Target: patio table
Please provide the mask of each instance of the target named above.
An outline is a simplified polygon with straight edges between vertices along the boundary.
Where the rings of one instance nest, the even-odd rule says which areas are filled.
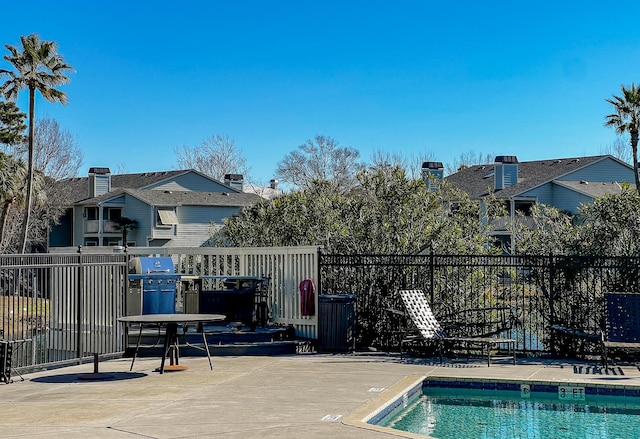
[[[118,318],[118,321],[128,323],[137,323],[140,325],[138,338],[130,369],[132,370],[139,348],[141,339],[142,331],[144,325],[157,325],[165,327],[164,344],[162,357],[159,371],[162,375],[165,370],[170,371],[185,370],[184,366],[179,365],[178,324],[197,324],[200,328],[203,323],[222,321],[227,317],[222,314],[143,314],[141,315],[131,315]],[[205,332],[202,330],[204,346],[211,370],[213,370],[211,359]],[[165,367],[165,360],[168,354],[170,357],[170,366]]]

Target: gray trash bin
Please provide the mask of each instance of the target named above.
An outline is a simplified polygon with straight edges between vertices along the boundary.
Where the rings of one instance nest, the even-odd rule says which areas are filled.
[[[355,343],[355,324],[356,320],[355,309],[355,295],[318,295],[318,337],[317,348],[318,352],[353,352]]]

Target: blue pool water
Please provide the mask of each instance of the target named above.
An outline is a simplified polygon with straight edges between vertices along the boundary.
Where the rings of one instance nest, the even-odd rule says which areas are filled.
[[[561,398],[558,393],[542,392],[527,393],[512,391],[435,388],[425,388],[423,392],[417,392],[416,396],[405,402],[404,407],[389,414],[378,425],[441,439],[463,439],[472,438],[495,439],[512,438],[613,439],[635,438],[640,436],[640,397],[619,397],[578,394],[579,400]]]

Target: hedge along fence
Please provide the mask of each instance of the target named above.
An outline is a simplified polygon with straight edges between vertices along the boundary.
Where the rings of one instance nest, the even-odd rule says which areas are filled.
[[[530,256],[442,255],[338,255],[322,254],[320,260],[320,294],[355,294],[357,314],[356,336],[358,345],[392,350],[398,347],[405,323],[401,315],[391,310],[403,310],[397,291],[405,288],[425,290],[436,315],[454,335],[498,334],[518,339],[518,350],[530,354],[552,353],[573,356],[579,351],[578,341],[568,338],[559,338],[551,333],[550,326],[554,324],[596,332],[603,327],[603,293],[607,291],[621,291],[638,292],[640,258],[622,257]]]

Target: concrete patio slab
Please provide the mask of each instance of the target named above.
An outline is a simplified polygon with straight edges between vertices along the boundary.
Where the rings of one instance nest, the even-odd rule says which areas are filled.
[[[161,374],[154,371],[159,365],[158,358],[139,358],[129,373],[130,359],[124,358],[100,363],[100,372],[112,374],[109,380],[78,380],[79,376],[93,372],[93,364],[86,364],[25,375],[25,381],[0,386],[0,438],[155,438],[162,439],[185,438],[375,438],[414,437],[405,433],[363,428],[352,421],[392,398],[402,380],[423,376],[453,378],[551,381],[573,383],[593,383],[601,385],[640,386],[640,372],[636,366],[618,367],[605,371],[595,363],[523,360],[517,365],[495,363],[489,368],[482,360],[461,363],[447,362],[441,365],[429,359],[401,359],[395,355],[376,353],[351,354],[302,354],[286,356],[213,357],[214,371],[210,370],[205,357],[184,357],[181,362],[188,367],[186,371]]]

